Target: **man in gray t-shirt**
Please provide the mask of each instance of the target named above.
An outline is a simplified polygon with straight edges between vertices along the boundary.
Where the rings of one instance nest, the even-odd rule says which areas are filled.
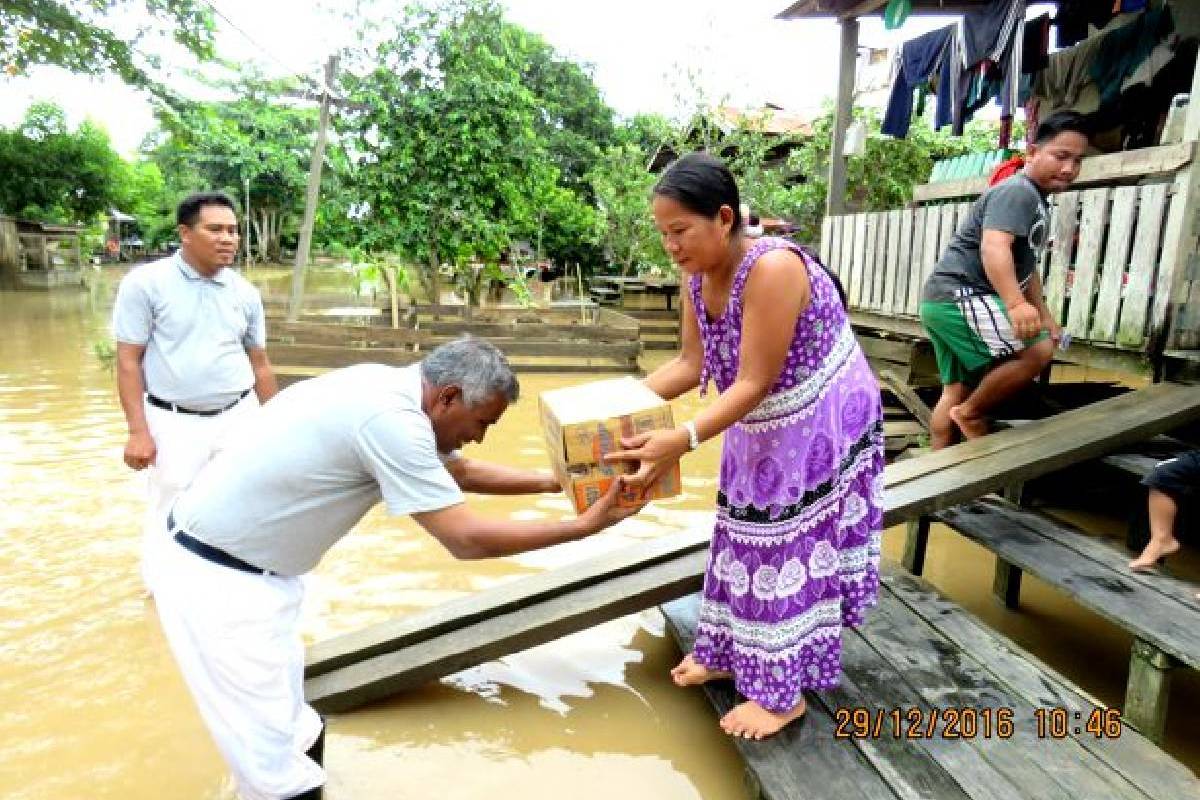
[[[515,495],[561,491],[552,474],[511,468],[460,456],[459,447],[482,438],[518,395],[518,385],[504,356],[488,342],[465,337],[435,349],[422,363],[404,369],[364,363],[289,386],[261,410],[235,443],[217,455],[180,496],[168,520],[172,541],[160,558],[154,597],[164,632],[200,712],[244,797],[318,798],[326,777],[321,762],[323,722],[303,700],[304,649],[299,630],[301,577],[374,506],[381,501],[390,515],[409,515],[459,559],[502,556],[589,536],[638,511],[616,505],[620,478],[605,497],[578,517],[560,520],[489,519],[469,509],[462,492]]]
[[[943,388],[931,420],[931,446],[936,450],[953,443],[958,432],[969,440],[987,434],[986,413],[998,403],[1016,393],[1047,367],[1062,331],[1044,301],[1038,267],[1047,243],[1048,230],[1047,193],[1065,189],[1076,179],[1088,142],[1081,115],[1060,111],[1041,123],[1022,171],[986,191],[973,205],[923,287],[920,315],[934,349]]]

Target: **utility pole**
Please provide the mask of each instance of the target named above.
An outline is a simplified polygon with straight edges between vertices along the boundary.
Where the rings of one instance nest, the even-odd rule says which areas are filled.
[[[251,220],[250,197],[250,179],[248,175],[244,175],[244,229],[243,233],[244,255],[244,262],[247,269],[249,268],[251,260]]]
[[[325,78],[321,93],[319,124],[316,143],[311,162],[304,215],[295,256],[291,295],[288,309],[287,320],[293,322],[299,319],[304,293],[304,275],[308,260],[317,203],[319,198],[319,188],[331,101],[330,92],[337,66],[337,55],[332,55],[328,60],[325,67]]]

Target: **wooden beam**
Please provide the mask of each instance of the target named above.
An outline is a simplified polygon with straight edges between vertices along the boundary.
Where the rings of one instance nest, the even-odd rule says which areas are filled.
[[[1085,158],[1073,187],[1079,187],[1094,183],[1144,178],[1149,175],[1170,173],[1182,168],[1192,162],[1196,145],[1193,140],[1179,143],[1144,148]],[[953,198],[977,196],[987,189],[988,177],[976,177],[958,180],[935,182],[914,187],[912,203],[920,203]]]
[[[841,28],[838,85],[835,110],[835,127],[832,135],[826,209],[826,215],[845,213],[846,164],[844,153],[844,139],[852,117],[859,23],[856,19],[842,19],[839,23]]]
[[[909,385],[893,372],[885,369],[877,373],[880,381],[920,423],[925,429],[929,430],[932,413],[930,409]]]

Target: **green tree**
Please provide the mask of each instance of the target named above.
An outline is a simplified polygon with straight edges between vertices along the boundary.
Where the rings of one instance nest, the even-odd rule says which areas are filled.
[[[21,124],[12,129],[0,130],[0,213],[60,223],[90,223],[117,202],[126,165],[113,149],[107,132],[86,120],[74,132],[68,129],[62,110],[53,104],[35,103],[29,109]]]
[[[651,217],[649,206],[652,188],[656,177],[648,171],[648,152],[634,142],[609,147],[601,162],[589,176],[597,202],[602,242],[611,264],[624,275],[650,267],[666,267],[669,263],[662,248]]]
[[[5,0],[0,6],[0,69],[12,76],[25,74],[30,67],[41,65],[59,66],[75,73],[94,75],[113,72],[131,85],[162,90],[152,76],[160,65],[156,57],[144,55],[150,40],[172,40],[203,60],[212,59],[215,24],[209,5],[199,0],[17,0]],[[142,15],[145,20],[126,36],[113,32],[109,21],[121,18],[125,25],[135,15]]]
[[[149,147],[151,156],[178,196],[194,190],[221,189],[241,200],[249,181],[252,230],[244,232],[256,245],[259,258],[266,261],[280,261],[283,241],[301,213],[316,125],[316,110],[286,104],[285,96],[297,88],[295,82],[265,79],[252,72],[240,75],[232,81],[215,85],[233,95],[236,99],[212,102],[175,102],[158,113],[163,132]]]
[[[434,7],[411,7],[395,25],[394,35],[348,70],[343,80],[357,109],[343,118],[340,128],[357,158],[353,183],[369,212],[361,221],[361,243],[367,251],[396,251],[420,265],[420,278],[427,296],[436,304],[440,296],[442,264],[449,265],[455,282],[473,301],[489,273],[484,265],[495,264],[516,240],[557,229],[546,220],[550,209],[562,205],[554,191],[560,173],[546,169],[550,150],[538,131],[543,107],[523,78],[527,55],[540,42],[519,27],[506,22],[498,6],[488,0],[453,0]]]

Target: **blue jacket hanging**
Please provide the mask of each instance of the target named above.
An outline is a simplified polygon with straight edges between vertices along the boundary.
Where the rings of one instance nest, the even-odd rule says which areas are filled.
[[[882,133],[901,138],[906,136],[910,126],[913,109],[913,91],[942,66],[954,29],[953,24],[926,34],[902,44],[899,67],[881,127]],[[950,98],[938,89],[938,119],[942,117],[943,103],[949,109]]]

